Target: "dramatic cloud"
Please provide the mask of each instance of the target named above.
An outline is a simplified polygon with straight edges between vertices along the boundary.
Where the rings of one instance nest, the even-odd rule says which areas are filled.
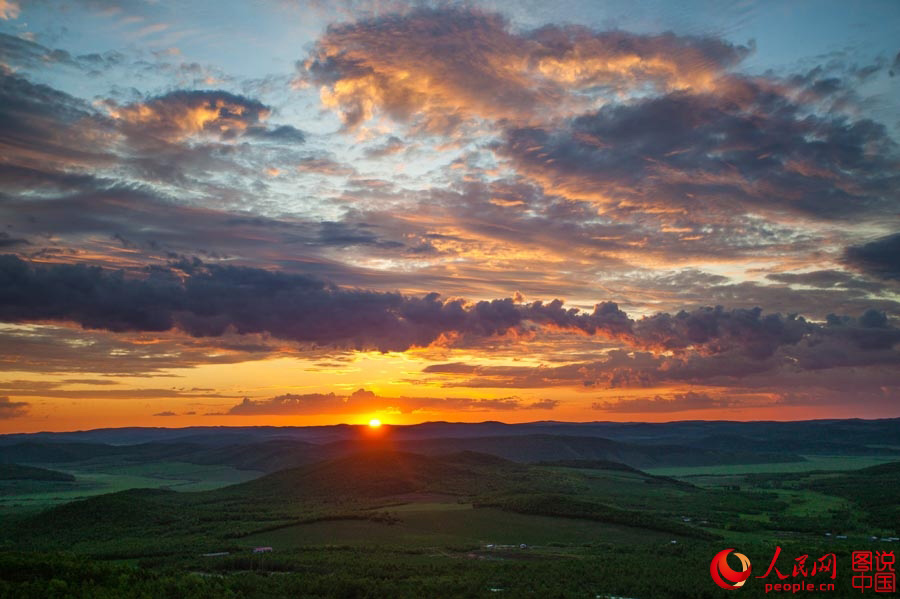
[[[522,171],[552,190],[570,197],[591,200],[615,216],[617,211],[654,212],[672,219],[688,212],[695,222],[716,222],[727,216],[751,213],[796,213],[819,218],[855,218],[882,214],[900,202],[897,148],[882,125],[866,119],[852,121],[842,116],[814,114],[765,85],[751,80],[730,79],[728,88],[715,94],[677,93],[606,106],[594,113],[577,117],[567,127],[553,130],[538,127],[510,129],[501,150]]]
[[[77,188],[87,189],[89,180],[96,182],[92,190],[157,186],[156,194],[177,189],[180,203],[214,193],[221,199],[236,192],[221,186],[218,173],[261,176],[265,169],[296,162],[295,147],[305,141],[305,134],[291,125],[268,126],[264,122],[271,110],[258,101],[223,91],[183,90],[137,102],[121,105],[111,100],[101,102],[106,110],[45,85],[36,84],[23,77],[0,73],[0,149],[5,153],[3,178],[14,183],[10,189],[33,201],[33,195]],[[255,186],[252,180],[244,184],[248,191]]]
[[[16,418],[26,415],[30,406],[30,404],[26,402],[20,402],[12,401],[9,397],[3,396],[0,399],[0,420]]]
[[[633,351],[618,349],[606,351],[602,359],[569,363],[557,366],[484,366],[457,362],[427,366],[422,371],[447,387],[530,388],[565,386],[606,389],[685,385],[763,388],[778,387],[885,389],[900,386],[900,350],[900,328],[889,322],[883,313],[871,309],[858,318],[831,316],[822,325],[776,315],[762,318],[754,311],[725,312],[718,309],[705,309],[673,316],[662,314],[635,321],[636,336],[628,340],[639,348],[664,339],[663,348],[677,346],[677,351]],[[659,330],[667,331],[662,337],[656,336]]]
[[[432,133],[449,133],[471,117],[526,120],[546,110],[564,114],[583,107],[589,98],[643,88],[649,85],[659,90],[711,88],[717,76],[741,60],[749,51],[715,39],[658,35],[637,35],[619,31],[600,32],[577,26],[559,27],[549,25],[530,32],[514,33],[502,16],[473,10],[420,8],[404,15],[393,15],[330,27],[303,65],[301,80],[320,84],[322,104],[337,111],[350,129],[380,113]]]
[[[749,310],[739,309],[727,311],[721,307],[697,309],[691,312],[681,312],[673,316],[660,314],[640,320],[635,324],[634,340],[645,348],[655,348],[663,350],[678,350],[690,347],[701,348],[704,353],[715,354],[737,349],[752,358],[761,359],[769,357],[780,347],[797,343],[814,328],[802,318],[792,315],[785,317],[779,314],[763,315],[760,308]]]
[[[318,221],[288,216],[273,218],[246,212],[218,210],[200,206],[180,205],[147,187],[110,187],[108,181],[87,177],[59,177],[54,180],[33,169],[5,168],[0,164],[0,181],[10,189],[28,187],[34,179],[53,181],[63,190],[36,202],[31,198],[10,198],[0,204],[0,217],[16,234],[0,233],[0,248],[29,256],[39,253],[46,258],[52,252],[63,252],[66,260],[77,261],[77,252],[58,240],[79,240],[79,249],[93,257],[94,264],[104,262],[95,258],[99,254],[105,256],[108,265],[132,264],[138,255],[150,261],[165,261],[173,256],[196,255],[217,259],[238,255],[244,263],[269,266],[278,264],[287,269],[294,263],[329,278],[350,277],[355,269],[330,260],[322,254],[324,248],[364,246],[390,255],[405,251],[403,236],[357,220],[341,221]]]
[[[526,331],[531,327],[618,340],[633,347],[660,353],[671,352],[673,361],[660,369],[670,378],[685,370],[699,376],[696,361],[708,356],[730,356],[731,365],[717,361],[711,372],[729,373],[747,363],[754,372],[781,351],[804,369],[896,362],[900,331],[881,313],[870,309],[858,319],[830,316],[826,325],[814,324],[794,315],[764,314],[761,309],[700,308],[675,314],[662,313],[634,320],[612,303],[600,303],[590,312],[564,307],[563,301],[522,303],[507,299],[467,303],[460,300],[441,300],[435,293],[418,298],[395,293],[342,289],[308,276],[275,273],[259,269],[205,265],[199,262],[181,262],[167,269],[153,268],[142,278],[95,267],[64,265],[34,266],[10,255],[0,259],[0,319],[8,322],[71,321],[88,328],[116,331],[168,331],[176,328],[198,337],[217,337],[231,331],[241,334],[263,333],[275,338],[319,346],[392,351],[427,346],[441,339],[451,343],[502,335],[512,330]],[[644,372],[642,377],[660,379],[651,372]]]
[[[273,337],[317,345],[388,351],[427,346],[445,335],[470,335],[477,337],[499,335],[530,320],[543,325],[586,333],[624,334],[629,325],[627,317],[612,304],[600,304],[592,314],[564,308],[559,301],[518,306],[510,298],[468,304],[461,300],[441,300],[436,293],[414,298],[395,293],[342,289],[308,276],[277,273],[259,269],[221,266],[183,261],[174,268],[154,268],[144,277],[127,277],[124,272],[80,265],[34,266],[14,256],[2,256],[0,262],[0,320],[9,322],[72,321],[88,328],[116,331],[168,331],[176,327],[194,336],[219,336],[232,329],[240,334],[267,333]]]
[[[222,91],[177,91],[138,103],[121,106],[109,102],[108,109],[114,119],[121,122],[126,130],[133,128],[150,135],[172,141],[176,141],[202,133],[225,139],[232,138],[259,124],[269,116],[270,109],[257,101]]]
[[[24,78],[0,72],[0,149],[4,157],[3,164],[64,171],[76,168],[108,166],[114,158],[109,152],[107,136],[110,132],[110,123],[97,114],[88,103],[45,85],[34,84]],[[34,181],[38,188],[53,184],[52,177],[50,181]]]
[[[515,397],[492,399],[413,397],[383,397],[364,389],[360,389],[344,397],[333,393],[296,395],[288,394],[264,400],[252,400],[247,398],[227,411],[228,415],[287,415],[310,414],[355,414],[373,412],[393,411],[406,414],[422,411],[450,411],[477,412],[523,410],[551,410],[557,407],[558,402],[554,400],[542,400],[529,403]]]
[[[900,388],[900,263],[900,149],[897,144],[896,46],[872,12],[833,6],[828,39],[781,40],[782,30],[804,31],[796,16],[759,4],[749,22],[692,11],[649,13],[642,9],[501,6],[396,4],[365,9],[351,2],[341,11],[306,11],[304,28],[266,3],[246,12],[237,29],[229,27],[230,0],[213,26],[142,1],[114,7],[71,1],[59,12],[46,2],[0,2],[0,254],[0,317],[0,369],[10,375],[0,388],[8,412],[23,413],[20,399],[37,402],[14,426],[68,428],[53,409],[85,400],[133,402],[135,415],[225,412],[244,414],[351,414],[350,410],[452,416],[507,410],[510,420],[534,417],[527,410],[559,408],[567,417],[592,419],[591,402],[613,415],[716,411],[768,417],[821,402],[824,418],[860,403],[860,415],[897,415],[891,404]],[[390,398],[369,393],[280,395],[260,389],[355,389],[392,389]],[[491,399],[434,397],[418,386],[477,389]],[[869,33],[863,46],[843,23],[860,23]],[[261,34],[241,41],[221,32],[243,28]],[[757,28],[777,17],[790,28]],[[140,384],[131,377],[157,377],[162,383]]]
[[[862,245],[849,247],[845,251],[845,259],[849,265],[869,274],[885,279],[900,280],[900,233],[884,237]]]

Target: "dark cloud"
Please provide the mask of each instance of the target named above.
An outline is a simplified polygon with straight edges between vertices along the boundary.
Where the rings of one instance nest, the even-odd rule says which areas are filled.
[[[29,69],[44,69],[56,65],[75,67],[79,66],[77,61],[66,50],[52,49],[22,37],[0,33],[0,56],[5,66]]]
[[[177,415],[175,412],[169,411],[165,411],[153,414],[153,416],[164,417],[176,416]]]
[[[124,274],[105,271],[101,268],[76,265],[60,265],[47,268],[34,268],[14,256],[3,256],[0,260],[0,298],[0,318],[7,322],[19,322],[31,320],[73,320],[85,327],[115,331],[165,331],[175,326],[171,313],[177,305],[174,295],[178,287],[176,279],[164,278],[157,281],[125,279]]]
[[[4,232],[0,232],[0,248],[11,248],[17,246],[30,245],[27,239],[21,238],[15,238]]]
[[[885,213],[900,200],[897,191],[900,180],[893,166],[897,148],[882,125],[866,119],[852,121],[842,116],[816,116],[761,83],[734,78],[726,88],[714,94],[675,93],[622,104],[611,104],[594,113],[580,116],[563,129],[521,128],[508,130],[501,153],[510,158],[519,169],[550,189],[574,198],[585,198],[612,210],[658,211],[665,213],[689,211],[695,223],[743,213],[796,213],[826,219],[871,217]]]
[[[281,125],[268,129],[258,125],[254,125],[247,128],[244,134],[245,137],[254,138],[266,141],[293,144],[301,144],[306,141],[306,137],[303,132],[290,125]]]
[[[109,165],[114,158],[104,142],[97,140],[111,132],[111,123],[96,112],[88,103],[45,85],[34,84],[22,77],[0,73],[0,150],[5,157],[5,165],[64,172],[77,168],[95,167]]]
[[[0,262],[0,318],[6,322],[73,321],[87,328],[115,331],[167,331],[176,328],[198,337],[219,336],[233,330],[240,334],[262,333],[281,339],[322,346],[390,351],[426,346],[445,336],[484,338],[531,326],[619,340],[637,348],[678,353],[692,351],[708,355],[734,352],[754,360],[768,359],[780,348],[797,344],[803,339],[836,331],[865,348],[889,349],[897,340],[897,330],[873,310],[856,320],[829,321],[828,326],[815,325],[796,315],[764,314],[761,309],[699,308],[674,314],[661,313],[634,321],[613,302],[599,303],[591,312],[565,307],[561,300],[520,304],[508,298],[468,303],[458,299],[442,300],[434,293],[419,297],[393,293],[340,288],[316,278],[244,267],[208,265],[197,260],[176,262],[170,268],[151,268],[141,276],[81,265],[33,265],[13,256],[3,256]]]
[[[241,135],[251,128],[255,128],[270,115],[270,109],[258,101],[242,96],[219,90],[180,90],[140,102],[121,106],[112,102],[106,103],[111,116],[127,130],[138,129],[140,133],[168,140],[177,140],[203,133],[227,139]],[[260,130],[255,130],[256,135],[260,135]]]
[[[242,334],[264,332],[278,338],[318,345],[401,350],[414,346],[426,346],[445,333],[457,332],[481,336],[501,333],[521,322],[522,316],[510,300],[498,300],[467,306],[460,300],[441,301],[436,294],[418,298],[392,293],[341,289],[312,277],[271,272],[259,269],[180,263],[184,276],[171,269],[153,269],[144,278],[126,277],[124,273],[77,265],[33,266],[11,255],[0,259],[0,319],[10,322],[45,320],[73,321],[85,327],[115,331],[166,331],[177,327],[195,336],[219,336],[231,328]]]
[[[397,293],[341,289],[313,277],[272,272],[260,269],[212,265],[183,261],[168,269],[156,268],[139,277],[96,267],[62,264],[47,266],[33,265],[11,255],[0,258],[0,319],[10,322],[52,320],[73,321],[87,328],[115,331],[168,331],[176,327],[195,336],[219,336],[232,329],[241,334],[264,333],[283,339],[326,346],[387,350],[403,350],[413,346],[426,346],[448,333],[481,337],[501,334],[527,320],[543,325],[589,333],[621,334],[628,326],[627,317],[612,304],[601,304],[592,314],[564,308],[561,301],[517,306],[510,298],[468,304],[460,300],[441,300],[436,293],[414,298]]]
[[[31,197],[9,198],[0,203],[0,218],[16,235],[0,233],[0,246],[27,256],[46,249],[48,245],[65,244],[67,249],[106,256],[106,265],[116,265],[121,259],[130,262],[137,255],[148,261],[163,261],[173,255],[200,255],[215,260],[237,255],[246,264],[278,265],[287,271],[297,266],[329,278],[364,279],[365,275],[357,268],[340,264],[321,255],[323,248],[361,246],[390,256],[405,250],[402,234],[363,222],[321,221],[289,217],[274,218],[246,212],[232,212],[197,206],[182,205],[146,186],[116,187],[109,181],[88,176],[52,178],[31,169],[0,168],[0,183],[8,189],[35,189],[35,179],[52,188],[44,190],[45,196],[39,203]],[[35,242],[25,243],[33,235]]]
[[[513,388],[535,388],[561,386],[577,386],[585,388],[641,388],[680,384],[735,387],[805,386],[809,387],[879,389],[900,385],[900,350],[900,329],[881,312],[870,309],[857,318],[831,315],[821,324],[778,315],[762,318],[756,311],[703,309],[678,315],[661,314],[635,321],[632,334],[622,339],[637,350],[615,349],[605,352],[602,359],[573,362],[557,366],[543,365],[539,368],[519,366],[484,366],[458,362],[432,365],[422,369],[431,383],[438,382],[448,387]]]
[[[769,357],[780,347],[797,343],[815,327],[801,317],[776,314],[763,315],[762,309],[758,308],[750,310],[740,309],[726,310],[721,307],[701,308],[688,312],[683,311],[673,315],[664,313],[645,318],[635,323],[633,337],[637,345],[662,350],[680,350],[688,348],[701,348],[703,352],[714,354],[736,349],[753,358],[762,359]]]
[[[884,279],[893,280],[900,280],[900,233],[886,236],[862,245],[848,247],[845,251],[844,258],[848,265],[868,274]]]
[[[400,248],[405,246],[403,242],[380,240],[371,227],[364,224],[354,225],[342,222],[327,221],[320,224],[318,243],[329,246],[375,246],[385,248]]]
[[[384,411],[398,411],[403,414],[425,411],[473,411],[477,412],[523,410],[553,410],[559,403],[551,399],[527,403],[516,397],[489,399],[481,399],[446,397],[441,398],[427,397],[384,397],[364,389],[360,389],[346,396],[332,393],[322,394],[318,393],[300,395],[288,394],[262,400],[253,400],[245,397],[242,402],[230,408],[225,414],[232,415],[275,415],[360,413]]]
[[[20,402],[12,401],[9,397],[3,396],[0,399],[0,420],[16,418],[26,415],[29,410],[30,404],[26,402]]]

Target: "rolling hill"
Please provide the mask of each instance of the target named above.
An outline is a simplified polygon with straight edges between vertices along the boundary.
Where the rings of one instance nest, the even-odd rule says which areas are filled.
[[[182,493],[155,489],[136,489],[97,496],[61,505],[20,521],[8,537],[12,543],[35,548],[90,547],[123,555],[144,555],[181,546],[196,551],[238,541],[242,537],[255,532],[326,519],[382,519],[388,506],[440,497],[522,513],[538,508],[541,515],[588,519],[660,530],[688,536],[705,536],[702,531],[645,512],[604,504],[604,496],[590,491],[590,480],[579,472],[555,468],[524,465],[490,455],[465,451],[436,457],[406,452],[378,449],[280,471],[243,483],[205,492]],[[608,472],[634,479],[627,484],[652,482],[656,492],[661,483],[684,495],[684,484],[664,481],[623,465],[613,465]]]
[[[0,481],[24,480],[39,481],[71,482],[75,480],[75,477],[67,473],[36,467],[13,464],[0,464]]]
[[[802,457],[792,453],[757,452],[676,445],[643,444],[615,441],[601,437],[541,434],[447,437],[407,440],[395,438],[390,430],[381,438],[362,437],[323,443],[315,443],[293,439],[275,439],[246,443],[212,445],[178,440],[127,445],[117,445],[64,441],[32,440],[0,446],[0,463],[15,463],[45,466],[84,463],[94,466],[104,464],[138,464],[165,461],[174,461],[205,465],[223,465],[245,470],[272,472],[354,454],[378,447],[429,455],[442,455],[464,451],[483,453],[522,463],[561,460],[603,460],[619,462],[638,468],[669,466],[691,466],[802,461]]]

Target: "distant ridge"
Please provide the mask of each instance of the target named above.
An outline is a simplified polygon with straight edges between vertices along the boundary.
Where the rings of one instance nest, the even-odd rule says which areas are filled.
[[[383,425],[394,439],[409,440],[444,437],[456,438],[537,434],[602,437],[617,441],[648,443],[695,444],[704,438],[714,439],[735,436],[753,443],[777,441],[812,445],[826,441],[853,445],[888,444],[900,437],[900,418],[864,420],[860,419],[786,421],[712,421],[690,420],[661,423],[631,422],[573,422],[545,421],[511,424],[494,421],[463,423],[439,421],[408,425]],[[47,441],[90,442],[114,445],[179,441],[208,445],[243,444],[268,440],[302,440],[315,443],[357,439],[365,435],[366,425],[338,424],[306,427],[248,426],[208,426],[177,428],[149,427],[110,428],[65,432],[14,433],[0,434],[0,446],[31,440]]]
[[[383,425],[376,435],[366,426],[344,425],[304,427],[217,427],[104,429],[66,433],[13,434],[0,436],[0,462],[45,466],[112,457],[135,464],[164,460],[204,465],[221,464],[244,470],[271,472],[344,456],[377,446],[430,455],[472,451],[523,463],[566,460],[606,460],[640,468],[793,462],[805,460],[803,456],[830,455],[900,457],[896,441],[900,436],[900,419],[866,420],[851,419],[784,422],[687,421],[666,423],[564,423],[549,421],[519,424],[494,422],[468,423],[432,422],[407,426]]]
[[[157,462],[161,460],[185,462],[204,465],[221,464],[241,469],[272,472],[379,448],[398,450],[427,455],[444,455],[462,452],[475,452],[522,463],[562,460],[605,460],[629,465],[636,468],[801,461],[801,457],[795,454],[755,453],[743,451],[725,451],[678,445],[665,445],[626,443],[599,437],[581,437],[568,435],[523,434],[485,437],[459,437],[407,440],[357,438],[318,444],[302,440],[275,439],[245,443],[211,445],[185,442],[181,439],[165,442],[143,443],[132,445],[43,441],[30,441],[0,446],[0,463],[59,464],[114,456],[118,459],[133,463]]]

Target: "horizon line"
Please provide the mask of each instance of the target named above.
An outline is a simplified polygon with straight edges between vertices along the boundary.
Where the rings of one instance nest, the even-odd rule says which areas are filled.
[[[487,420],[475,422],[448,421],[444,420],[428,421],[412,424],[401,424],[381,423],[382,428],[409,428],[435,424],[471,426],[489,424],[498,424],[512,427],[545,424],[574,425],[651,425],[659,426],[674,424],[697,423],[739,423],[743,424],[760,423],[797,423],[862,421],[869,422],[900,420],[900,416],[881,418],[816,418],[812,419],[760,420],[691,419],[656,422],[644,421],[611,421],[607,420],[577,421],[539,420],[535,421],[512,423],[495,420]],[[343,427],[367,428],[369,424],[340,422],[332,424],[316,425],[198,425],[179,427],[151,426],[138,426],[104,427],[88,429],[58,430],[47,430],[28,432],[12,432],[0,433],[0,437],[20,435],[65,434],[89,433],[103,431],[128,430],[169,430],[174,431],[196,429],[260,429],[265,428],[288,429],[305,429]]]

